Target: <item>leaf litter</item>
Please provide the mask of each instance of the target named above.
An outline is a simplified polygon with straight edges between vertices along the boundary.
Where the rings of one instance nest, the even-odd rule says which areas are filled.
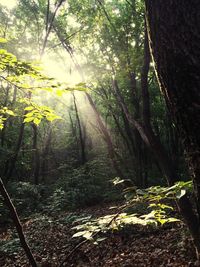
[[[76,233],[75,226],[82,221],[107,215],[114,213],[116,209],[109,209],[109,206],[98,206],[80,210],[72,213],[61,213],[57,215],[46,215],[36,214],[30,218],[23,220],[23,228],[29,244],[40,267],[59,267],[63,266],[72,267],[151,267],[186,267],[199,266],[195,261],[195,254],[191,239],[188,234],[187,229],[183,223],[177,222],[159,227],[155,227],[140,225],[130,225],[119,230],[108,231],[107,233],[99,234],[98,238],[99,242],[92,242],[89,240],[84,241],[83,237],[71,237]],[[21,249],[17,235],[13,226],[8,227],[10,228],[5,228],[0,231],[0,267],[28,267],[30,266],[22,249]],[[70,257],[66,257],[76,247]]]

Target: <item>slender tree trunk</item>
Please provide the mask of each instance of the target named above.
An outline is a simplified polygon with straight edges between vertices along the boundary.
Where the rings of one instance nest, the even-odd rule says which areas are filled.
[[[11,199],[8,194],[1,178],[0,179],[0,192],[3,198],[3,201],[8,208],[10,212],[12,218],[16,228],[17,232],[18,233],[21,245],[24,250],[29,261],[31,266],[33,267],[37,267],[37,264],[32,253],[30,248],[27,243],[26,239],[24,235],[22,226],[16,210],[13,204]]]
[[[103,122],[92,99],[90,95],[86,92],[86,95],[89,102],[93,110],[96,117],[97,122],[99,126],[101,132],[107,145],[108,151],[108,153],[110,157],[113,167],[115,170],[118,176],[122,178],[125,178],[124,174],[123,174],[121,169],[118,165],[118,163],[116,159],[116,152],[114,148],[112,140],[107,128],[106,127]]]
[[[48,158],[50,153],[50,149],[52,136],[52,129],[50,126],[50,129],[48,131],[47,137],[45,141],[44,147],[41,154],[41,168],[42,182],[44,183],[45,181],[46,173],[48,170],[49,160]]]
[[[23,122],[21,122],[21,126],[20,126],[18,138],[14,153],[8,161],[9,163],[7,167],[8,168],[4,170],[6,171],[4,172],[7,179],[7,180],[11,178],[9,177],[12,177],[14,169],[15,169],[15,167],[17,160],[21,147],[23,139],[24,133],[24,128],[25,126]]]
[[[143,141],[137,129],[135,128],[133,128],[133,132],[135,141],[135,151],[137,162],[136,170],[136,174],[138,178],[138,184],[139,186],[143,186],[144,185],[143,168],[142,152],[143,148]],[[134,110],[134,115],[133,115],[135,120],[139,120],[141,117],[140,106],[139,99],[137,91],[137,87],[136,76],[134,72],[130,72],[129,74],[131,89],[131,97]],[[148,71],[147,74],[148,76]]]
[[[37,186],[39,184],[39,180],[40,164],[40,157],[37,142],[38,144],[38,129],[36,125],[34,124],[32,124],[33,134],[33,148],[32,146],[33,150],[33,172],[34,182]]]
[[[1,144],[2,148],[4,146],[5,138],[5,133],[7,126],[7,119],[4,123],[4,126],[2,130],[1,131]],[[7,86],[8,87],[4,89],[6,90],[5,99],[3,105],[3,107],[7,107],[8,103],[9,94],[10,90],[11,89]]]
[[[134,142],[132,134],[131,129],[125,115],[124,114],[122,109],[122,115],[125,128],[126,129],[126,126],[128,130],[124,131],[123,127],[120,124],[119,118],[117,118],[116,113],[112,106],[112,103],[110,103],[108,95],[104,87],[102,85],[100,89],[101,93],[101,96],[103,100],[106,104],[113,118],[117,128],[123,140],[126,145],[130,155],[131,159],[134,160],[134,152],[133,154],[134,148]]]
[[[80,119],[77,106],[76,101],[76,99],[74,93],[73,94],[73,99],[74,105],[76,116],[77,121],[78,125],[79,135],[79,139],[81,151],[80,160],[81,164],[83,165],[87,162],[85,148],[85,140],[83,132],[83,130]]]
[[[46,17],[46,33],[44,39],[41,53],[40,58],[41,56],[41,59],[44,54],[48,39],[51,32],[56,15],[60,7],[65,0],[60,0],[56,2],[54,12],[53,10],[53,14],[50,10],[50,1],[48,0],[47,4]]]
[[[179,136],[182,141],[185,151],[186,158],[193,179],[194,189],[196,199],[197,213],[196,219],[191,227],[192,218],[188,218],[187,222],[193,237],[196,247],[198,257],[200,258],[200,133],[200,78],[200,51],[199,47],[200,41],[200,1],[196,0],[187,1],[175,0],[168,0],[167,2],[162,0],[146,0],[146,13],[150,46],[155,64],[156,72],[161,90],[163,93],[167,104],[177,127]]]

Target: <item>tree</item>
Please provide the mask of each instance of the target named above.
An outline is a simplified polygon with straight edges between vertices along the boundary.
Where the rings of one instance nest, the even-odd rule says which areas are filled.
[[[9,195],[5,187],[1,178],[0,179],[0,192],[3,198],[3,201],[8,208],[11,216],[15,225],[17,232],[18,233],[21,245],[25,252],[30,264],[32,267],[36,267],[38,266],[33,255],[29,246],[24,235],[23,228],[15,208]]]
[[[187,224],[189,224],[190,230],[193,237],[196,248],[198,258],[200,258],[200,137],[199,133],[200,129],[200,95],[199,91],[200,85],[200,51],[199,47],[200,41],[200,2],[196,0],[188,1],[175,1],[171,0],[167,1],[157,0],[158,1],[146,0],[146,11],[149,37],[149,41],[155,65],[157,76],[161,90],[164,94],[165,100],[177,127],[179,136],[183,144],[185,151],[185,156],[188,163],[194,186],[196,212],[192,218],[188,218]]]

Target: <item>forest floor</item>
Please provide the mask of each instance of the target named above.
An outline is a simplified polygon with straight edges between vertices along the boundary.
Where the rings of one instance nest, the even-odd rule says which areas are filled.
[[[194,250],[190,238],[188,237],[186,229],[183,223],[174,223],[157,228],[138,225],[134,225],[125,230],[116,231],[105,234],[107,238],[96,245],[89,241],[81,244],[69,257],[69,253],[84,239],[71,237],[76,231],[72,228],[74,225],[74,218],[83,214],[83,216],[90,215],[94,217],[102,216],[112,213],[107,205],[101,207],[97,206],[77,211],[73,213],[62,213],[55,215],[48,216],[46,215],[36,214],[30,218],[23,219],[23,226],[25,234],[36,258],[41,267],[59,267],[63,266],[74,267],[132,267],[134,266],[143,267],[147,266],[152,267],[174,267],[199,266],[195,263]],[[30,266],[27,261],[23,251],[20,247],[16,232],[13,227],[0,230],[0,267],[7,267],[5,266],[13,267],[15,266],[22,267]]]

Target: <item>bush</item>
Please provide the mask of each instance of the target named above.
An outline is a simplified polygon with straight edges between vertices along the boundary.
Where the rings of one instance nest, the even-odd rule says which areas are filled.
[[[18,214],[28,215],[33,212],[37,209],[40,208],[42,197],[41,195],[43,190],[43,187],[38,185],[34,185],[30,183],[26,182],[11,182],[13,183],[8,183],[7,188],[7,190],[17,210]],[[2,200],[0,198],[0,223],[4,223],[11,220],[9,218],[9,213],[6,207],[2,204]]]
[[[52,211],[65,210],[73,210],[77,208],[80,208],[95,205],[103,201],[107,201],[112,200],[113,194],[116,190],[112,185],[107,177],[109,177],[108,174],[109,171],[104,168],[105,172],[102,171],[103,167],[102,166],[103,162],[98,161],[94,160],[78,168],[68,171],[68,173],[62,177],[55,183],[53,193],[48,200],[48,210]],[[114,197],[116,199],[116,193]]]

